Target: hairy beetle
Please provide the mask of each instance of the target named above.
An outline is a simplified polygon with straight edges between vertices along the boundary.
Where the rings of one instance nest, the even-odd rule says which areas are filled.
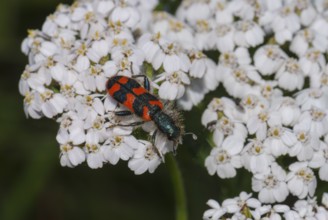
[[[149,92],[150,84],[147,77],[143,75],[138,75],[134,77],[144,77],[144,87],[139,84],[135,79],[124,76],[114,76],[108,79],[106,85],[107,93],[111,96],[117,101],[126,107],[131,111],[122,111],[116,112],[117,115],[122,116],[129,115],[133,113],[142,118],[143,122],[132,124],[137,125],[143,123],[145,121],[153,121],[156,125],[159,131],[166,135],[168,139],[176,143],[181,142],[181,135],[183,132],[183,127],[180,122],[181,120],[173,110],[173,112],[165,113],[164,105],[157,97],[153,95]]]

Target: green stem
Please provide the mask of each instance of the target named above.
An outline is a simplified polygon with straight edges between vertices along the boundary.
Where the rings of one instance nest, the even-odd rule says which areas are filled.
[[[170,174],[174,191],[176,203],[176,220],[186,220],[188,219],[187,208],[185,192],[182,176],[179,167],[175,158],[172,154],[167,154],[166,159],[166,164]]]

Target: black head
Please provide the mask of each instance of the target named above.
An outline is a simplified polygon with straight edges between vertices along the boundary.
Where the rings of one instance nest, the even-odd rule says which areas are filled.
[[[153,120],[157,126],[160,131],[166,135],[168,139],[173,141],[178,142],[180,138],[181,134],[181,130],[176,124],[174,120],[168,115],[163,112],[158,112],[158,113],[154,115]]]

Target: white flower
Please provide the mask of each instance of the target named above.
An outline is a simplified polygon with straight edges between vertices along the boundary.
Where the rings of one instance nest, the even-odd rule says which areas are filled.
[[[106,122],[106,117],[97,115],[95,118],[88,117],[85,121],[84,125],[83,125],[86,130],[86,141],[89,142],[92,140],[97,143],[104,142],[108,137],[109,133],[107,129],[108,128],[110,127],[110,122]]]
[[[251,193],[249,194],[245,192],[241,192],[238,197],[236,197],[232,199],[227,199],[222,202],[222,207],[226,208],[227,212],[230,213],[237,213],[246,207],[251,208],[257,208],[261,206],[261,202],[256,199],[251,197],[252,195]]]
[[[134,75],[136,75],[140,74],[140,66],[143,64],[145,55],[144,54],[142,50],[134,45],[128,45],[124,46],[121,46],[113,48],[111,52],[111,57],[114,61],[119,62],[124,62],[122,61],[129,62],[131,66],[128,66],[133,69],[131,70]]]
[[[259,200],[264,203],[267,203],[282,202],[286,199],[289,193],[287,186],[286,179],[286,173],[278,164],[274,163],[272,163],[269,169],[262,173],[255,174],[252,179],[252,188],[255,192],[259,192]]]
[[[222,0],[224,1],[216,1],[212,2],[213,4],[216,3],[215,8],[215,19],[217,24],[229,24],[233,22],[234,18],[233,11],[233,7],[231,7],[231,3],[228,1]]]
[[[304,89],[296,94],[296,101],[299,106],[301,106],[301,109],[304,110],[308,110],[312,108],[312,107],[316,107],[322,109],[327,109],[328,107],[328,94],[325,94],[324,91],[318,88],[307,88],[309,89]]]
[[[87,163],[89,167],[93,169],[102,168],[103,164],[105,161],[105,159],[100,148],[99,144],[94,142],[95,143],[86,143],[84,148],[87,153]]]
[[[292,91],[296,89],[301,90],[304,84],[304,74],[297,60],[293,58],[288,58],[277,72],[278,73],[274,76],[278,81],[278,85],[283,89],[290,91]]]
[[[202,78],[205,74],[206,72],[208,59],[206,57],[201,51],[192,51],[189,53],[189,57],[191,61],[191,67],[190,65],[189,75],[192,77],[198,78]]]
[[[49,118],[52,118],[60,113],[61,113],[65,110],[64,109],[68,103],[66,99],[62,94],[55,93],[52,91],[48,89],[42,89],[40,95],[41,101],[40,106],[41,104],[41,110],[44,115]]]
[[[311,160],[313,156],[314,152],[314,150],[318,150],[320,145],[318,144],[320,143],[318,138],[316,137],[311,136],[308,132],[301,129],[296,126],[294,128],[294,132],[297,138],[297,142],[289,151],[289,155],[293,157],[293,156],[297,156],[297,160],[302,161]]]
[[[262,80],[262,82],[260,82],[260,90],[262,95],[265,99],[270,100],[279,97],[281,97],[283,94],[282,90],[281,90],[278,88],[277,87],[278,83],[275,81],[268,81]]]
[[[233,136],[229,136],[223,141],[222,146],[213,148],[210,155],[205,159],[205,165],[210,175],[214,175],[216,173],[221,178],[233,178],[236,174],[236,168],[240,168],[242,166],[241,159],[239,154],[242,149],[244,141],[239,138]]]
[[[178,17],[183,20],[185,19],[188,23],[193,24],[195,24],[198,20],[205,19],[203,20],[210,18],[210,17],[212,14],[212,8],[211,8],[209,3],[204,1],[196,1],[192,2],[183,2],[179,8],[177,14]]]
[[[230,24],[218,24],[214,31],[215,35],[215,44],[217,49],[221,52],[226,52],[233,51],[235,47],[234,36],[234,27]]]
[[[313,196],[317,185],[317,181],[315,176],[312,170],[308,167],[308,163],[306,162],[295,162],[288,167],[290,171],[287,176],[288,184],[288,188],[291,194],[295,195],[296,196],[301,199],[305,198],[307,195],[312,196]]]
[[[327,113],[319,108],[314,107],[310,107],[312,108],[306,111],[305,111],[301,114],[300,119],[297,125],[298,126],[305,129],[310,132],[310,134],[317,137],[321,137],[322,136],[328,132],[328,120]]]
[[[109,13],[115,6],[113,2],[109,1],[99,0],[101,1],[97,1],[94,3],[97,13],[98,11],[101,15],[105,16],[109,14]]]
[[[327,37],[328,36],[328,32],[326,28],[328,27],[327,16],[326,14],[322,14],[321,16],[317,16],[312,25],[311,24],[311,29],[313,29],[316,33],[325,36],[323,37]],[[326,6],[322,5],[323,7],[317,8],[320,10],[318,11],[326,10]],[[320,2],[320,0],[319,0],[315,2]],[[324,4],[326,3],[321,3]]]
[[[76,108],[78,115],[81,119],[86,119],[86,118],[91,121],[93,121],[96,117],[98,115],[103,115],[105,114],[105,110],[103,102],[100,99],[98,94],[94,95],[80,96],[76,97],[77,100],[75,108]]]
[[[289,41],[291,40],[294,33],[300,29],[300,22],[299,18],[296,14],[294,8],[288,5],[279,9],[279,13],[275,16],[274,17],[272,23],[272,28],[275,34],[275,38],[278,43],[280,44],[284,44],[286,42],[284,41]]]
[[[48,73],[48,68],[43,67],[38,64],[34,64],[36,65],[26,66],[24,71],[21,76],[19,83],[19,90],[21,95],[24,95],[32,89],[39,89],[50,84],[51,82],[51,77]],[[50,59],[47,61],[51,62]]]
[[[243,65],[245,66],[234,68],[232,68],[224,73],[222,78],[223,84],[230,95],[237,98],[243,98],[246,93],[251,94],[259,94],[258,89],[252,86],[255,83],[260,81],[261,77],[253,66],[249,66]]]
[[[226,208],[220,206],[220,204],[216,201],[212,199],[209,199],[206,204],[209,206],[210,206],[211,209],[205,211],[203,215],[203,219],[206,220],[217,220],[221,219],[222,216],[227,212]]]
[[[186,49],[190,49],[194,48],[193,44],[194,40],[193,33],[191,29],[186,25],[180,21],[174,19],[170,19],[169,22],[169,28],[168,33],[166,33],[167,38],[175,42],[179,43],[182,47]]]
[[[279,46],[275,45],[266,45],[259,48],[258,48],[254,55],[254,63],[262,75],[271,75],[275,73],[281,66],[284,62],[284,61],[287,57],[287,55],[281,50]]]
[[[268,149],[266,149],[262,142],[258,140],[254,139],[256,140],[249,140],[251,141],[247,144],[243,150],[242,155],[242,159],[243,165],[245,168],[253,173],[264,173],[269,167],[274,160],[274,158],[272,155],[268,154]]]
[[[267,108],[269,104],[268,104],[267,100],[266,100],[261,96],[253,94],[246,94],[242,99],[240,103],[240,105],[242,108],[242,121],[244,122],[248,121],[248,120],[250,117],[260,113],[262,111]]]
[[[272,126],[268,131],[268,138],[264,140],[264,144],[265,148],[268,148],[271,154],[276,157],[287,154],[288,152],[288,148],[296,144],[296,138],[294,133],[286,128],[276,125],[277,126]]]
[[[316,198],[309,198],[308,196],[307,200],[299,200],[295,202],[293,209],[297,211],[300,216],[300,217],[307,218],[312,218],[316,219],[314,217],[316,213],[315,209],[317,209],[317,205]]]
[[[317,12],[314,7],[313,3],[309,0],[299,0],[296,4],[296,9],[294,10],[297,10],[299,14],[301,24],[305,26],[308,26],[312,24],[314,20],[317,16]]]
[[[221,73],[221,71],[223,75],[226,71],[227,68],[228,70],[239,66],[248,65],[252,62],[249,52],[246,48],[240,47],[239,47],[232,51],[223,52],[219,57],[218,73]]]
[[[326,94],[328,91],[328,68],[326,64],[324,71],[323,71],[318,74],[314,74],[310,75],[310,87],[315,88],[319,88],[321,87],[324,91]]]
[[[190,61],[186,55],[179,50],[181,50],[176,43],[171,42],[166,40],[161,37],[160,33],[153,36],[146,34],[141,37],[139,41],[139,46],[144,52],[146,61],[151,62],[155,70],[157,70],[163,65],[164,71],[171,73],[180,70],[184,71],[188,71],[190,65]]]
[[[304,29],[296,33],[296,35],[292,40],[290,46],[290,50],[298,55],[298,57],[301,57],[307,53],[307,52],[311,47],[311,46],[320,51],[323,52],[327,49],[328,45],[328,43],[325,37],[315,32],[311,29]]]
[[[320,145],[318,144],[320,148],[318,151],[314,152],[312,160],[309,163],[309,167],[314,168],[319,168],[319,177],[321,180],[328,181],[328,147],[327,143],[325,143],[321,142]]]
[[[256,15],[261,11],[261,5],[259,4],[255,5],[257,6],[255,7],[253,2],[246,1],[242,0],[243,1],[232,1],[229,6],[230,6],[229,8],[233,13],[235,16],[239,17],[243,20],[253,20]]]
[[[186,85],[190,84],[190,80],[186,73],[182,71],[176,71],[171,73],[165,72],[159,75],[159,77],[157,81],[165,80],[161,85],[159,89],[159,96],[164,99],[173,100],[178,99],[182,97],[185,91],[185,85]]]
[[[295,125],[298,121],[301,114],[301,111],[299,107],[294,99],[290,97],[278,97],[273,100],[272,103],[271,109],[278,112],[280,117],[280,122],[281,120],[282,125],[287,126],[291,126]]]
[[[139,144],[134,154],[133,159],[129,160],[128,167],[137,175],[139,175],[147,171],[151,172],[152,174],[161,162],[161,159],[157,153],[157,151],[153,145],[150,142],[144,141],[139,140]]]
[[[236,29],[234,35],[234,40],[236,45],[243,47],[254,47],[263,43],[264,39],[264,33],[262,29],[254,22],[247,20],[240,20],[235,23],[235,27]]]
[[[254,210],[258,212],[253,213],[255,212],[251,212],[255,218],[256,219],[261,219],[260,217],[261,215],[265,216],[263,217],[264,219],[273,220],[280,220],[283,218],[280,216],[290,210],[290,207],[287,205],[278,204],[271,207],[271,205],[268,205],[260,207],[256,210]],[[256,217],[255,213],[258,215]]]
[[[222,111],[225,115],[229,115],[231,112],[235,107],[235,103],[231,100],[225,97],[221,97],[223,98],[215,98],[208,104],[207,108],[203,113],[201,121],[204,126],[207,127],[209,122],[217,121],[218,120],[218,116]]]
[[[67,143],[68,144],[62,144],[60,147],[61,152],[60,156],[60,160],[61,166],[74,167],[80,164],[85,161],[86,156],[84,151],[79,147],[73,146]]]
[[[80,80],[82,81],[85,88],[90,91],[97,92],[95,91],[99,91],[101,92],[105,90],[105,86],[106,76],[101,65],[97,64],[95,65],[91,65],[86,71],[82,72],[80,76]]]
[[[209,50],[214,48],[217,37],[215,35],[214,25],[214,21],[212,20],[198,20],[196,24],[196,31],[194,34],[194,45],[195,43],[197,49],[202,50]]]
[[[99,63],[100,59],[108,55],[110,47],[109,42],[105,40],[100,40],[98,41],[94,41],[86,53],[86,55],[90,60],[91,61],[95,63]]]
[[[30,117],[29,116],[35,119],[38,119],[42,117],[43,116],[41,108],[41,105],[40,94],[36,92],[29,93],[31,92],[27,92],[25,93],[24,102],[24,110],[26,117]]]
[[[246,140],[245,139],[247,136],[247,130],[243,123],[236,122],[235,123],[233,119],[230,119],[224,116],[223,116],[216,122],[215,127],[214,134],[213,138],[216,145],[217,143],[218,147],[223,141],[225,137],[230,136],[238,137],[240,139]]]
[[[324,68],[326,64],[325,59],[321,51],[314,49],[309,49],[304,56],[300,57],[300,58],[299,62],[303,71],[306,76],[311,75],[317,74],[321,72]]]
[[[264,140],[266,138],[267,134],[267,124],[269,120],[281,121],[280,120],[279,115],[278,113],[268,112],[268,111],[264,109],[259,112],[249,117],[246,124],[249,132],[249,134],[256,134],[256,138],[260,140]]]
[[[111,16],[112,21],[116,22],[118,21],[123,23],[128,27],[134,27],[138,23],[140,19],[140,15],[138,11],[135,7],[132,7],[128,4],[127,4],[123,1],[118,5],[119,6],[114,8],[112,13]]]
[[[195,79],[193,80],[192,80],[190,85],[186,87],[185,93],[184,94],[177,102],[179,107],[184,110],[191,110],[193,106],[197,105],[198,104],[203,100],[205,95],[208,91],[204,85],[204,83],[202,79]],[[213,78],[216,82],[216,78],[214,76]]]
[[[56,121],[60,123],[60,127],[58,132],[56,138],[59,143],[67,143],[68,141],[75,145],[79,145],[85,142],[85,131],[83,127],[84,121],[79,118],[75,112],[70,111],[62,115],[62,116]]]
[[[298,214],[299,213],[293,210],[289,210],[285,212],[284,215],[283,215],[286,220],[290,220],[301,219],[301,216]]]
[[[126,160],[130,159],[133,156],[134,152],[134,148],[138,146],[138,143],[136,139],[132,136],[113,136],[108,139],[105,142],[101,148],[103,154],[105,159],[109,161],[111,164],[115,165],[120,160],[118,159]]]

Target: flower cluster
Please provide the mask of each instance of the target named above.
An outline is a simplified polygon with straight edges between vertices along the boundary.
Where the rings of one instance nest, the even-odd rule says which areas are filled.
[[[328,182],[328,66],[326,61],[328,40],[328,35],[325,31],[328,25],[325,1],[293,0],[257,0],[253,1],[243,0],[213,0],[211,1],[183,1],[177,12],[177,17],[191,28],[181,28],[180,33],[184,33],[181,44],[192,40],[200,51],[217,50],[219,54],[215,77],[222,85],[228,96],[213,98],[202,116],[202,124],[212,132],[212,149],[205,161],[205,165],[210,175],[216,174],[221,178],[231,178],[236,176],[238,169],[243,168],[252,173],[252,190],[257,193],[259,201],[272,204],[284,202],[290,194],[301,199],[314,196],[318,179]],[[185,32],[190,32],[190,38]]]
[[[141,126],[133,126],[143,119],[133,116],[119,116],[117,112],[126,110],[125,106],[119,104],[106,93],[106,82],[111,76],[120,75],[131,77],[138,75],[144,75],[149,78],[152,92],[169,101],[176,100],[185,95],[185,86],[190,85],[189,72],[192,66],[203,67],[204,57],[201,53],[187,52],[173,41],[162,37],[160,33],[148,32],[152,17],[152,10],[159,3],[155,0],[124,1],[99,0],[93,1],[86,0],[76,2],[72,5],[59,5],[56,11],[47,17],[41,30],[28,30],[28,37],[22,42],[22,51],[29,57],[29,62],[24,71],[19,82],[19,91],[24,97],[24,110],[27,116],[36,119],[43,117],[56,119],[60,127],[56,138],[60,146],[60,161],[62,166],[74,167],[86,161],[90,168],[101,168],[104,163],[116,164],[120,160],[128,161],[128,167],[138,175],[147,171],[152,173],[163,160],[163,155],[174,150],[177,145],[158,130],[153,122],[145,123]],[[165,104],[165,109],[172,108],[169,103]],[[144,132],[149,138],[145,139]]]
[[[252,198],[252,194],[248,194],[242,191],[239,196],[232,199],[227,199],[223,201],[221,206],[216,200],[210,200],[206,203],[211,208],[204,212],[203,218],[204,220],[227,219],[235,220],[242,219],[253,219],[257,220],[262,219],[274,220],[283,219],[289,220],[302,219],[328,219],[328,206],[327,201],[328,195],[326,192],[323,196],[322,201],[322,207],[317,204],[316,198],[304,200],[297,200],[292,208],[288,207],[290,206],[280,204],[274,205],[263,205],[258,199]]]

